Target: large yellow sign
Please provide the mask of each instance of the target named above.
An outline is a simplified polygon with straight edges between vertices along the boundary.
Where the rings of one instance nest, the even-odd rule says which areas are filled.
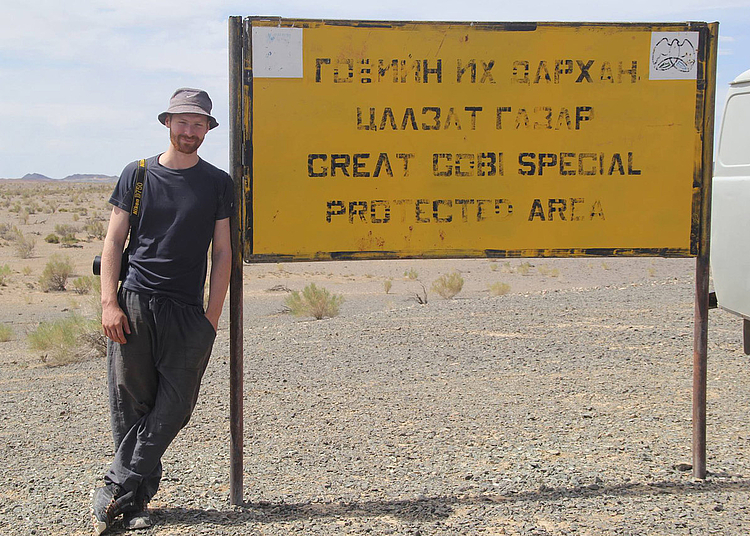
[[[248,186],[248,259],[277,259],[492,256],[645,255],[689,256],[697,254],[703,188],[702,135],[707,81],[706,56],[715,50],[715,26],[703,23],[667,24],[585,24],[393,23],[247,19],[250,50],[246,51],[248,111],[244,126],[252,147]]]

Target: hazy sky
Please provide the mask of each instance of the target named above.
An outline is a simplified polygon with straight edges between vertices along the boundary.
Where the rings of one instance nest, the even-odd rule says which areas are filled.
[[[750,0],[599,0],[527,0],[522,2],[474,0],[448,1],[363,0],[359,2],[333,0],[268,2],[217,0],[195,3],[153,0],[35,0],[31,2],[5,2],[0,9],[0,100],[3,110],[0,134],[0,178],[17,178],[34,171],[58,179],[74,173],[118,174],[127,162],[165,150],[168,139],[166,130],[156,119],[176,87],[189,86],[206,88],[214,99],[214,112],[221,126],[209,134],[200,152],[205,159],[226,170],[228,165],[228,130],[227,21],[229,16],[275,15],[293,18],[489,21],[720,21],[720,35],[717,82],[717,115],[722,109],[728,83],[750,67]]]

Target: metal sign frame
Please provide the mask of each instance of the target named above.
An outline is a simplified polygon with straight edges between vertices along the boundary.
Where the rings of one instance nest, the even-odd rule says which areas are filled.
[[[696,257],[696,284],[693,382],[693,474],[700,479],[706,477],[706,371],[707,349],[710,211],[716,59],[719,23],[692,22],[675,23],[450,23],[316,20],[273,17],[230,17],[229,22],[229,48],[230,158],[231,174],[235,182],[235,212],[232,218],[233,263],[230,290],[230,379],[231,446],[230,499],[232,504],[242,504],[243,434],[242,262],[262,262],[354,259],[492,257],[648,256],[677,257]],[[690,235],[686,243],[677,247],[579,245],[558,247],[483,248],[431,249],[404,251],[362,247],[333,251],[272,253],[255,251],[254,177],[254,99],[253,32],[254,24],[261,27],[294,28],[318,27],[371,29],[380,28],[464,27],[484,31],[532,32],[538,29],[560,28],[597,29],[610,32],[622,28],[642,31],[688,33],[699,37],[695,61],[695,107],[692,127],[697,133],[688,199],[690,204],[686,232]],[[274,76],[288,76],[284,69],[296,71],[296,63],[283,62]],[[612,156],[612,165],[630,169],[633,165],[622,157],[618,163]],[[270,67],[260,63],[254,68],[259,71]],[[426,80],[430,68],[425,64],[424,75]],[[544,163],[541,155],[537,163],[540,168]],[[433,211],[437,220],[439,206]],[[552,216],[553,208],[551,199],[549,209]],[[293,32],[289,38],[293,43],[295,36]],[[269,54],[280,52],[270,49]]]

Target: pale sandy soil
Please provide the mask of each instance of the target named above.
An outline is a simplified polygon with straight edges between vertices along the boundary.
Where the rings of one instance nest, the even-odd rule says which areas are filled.
[[[690,259],[585,259],[415,260],[265,264],[244,266],[245,424],[245,501],[241,508],[229,505],[228,315],[226,306],[194,418],[165,454],[165,479],[152,504],[157,525],[148,534],[303,535],[367,534],[460,535],[743,534],[750,532],[750,436],[746,427],[750,380],[742,348],[741,321],[722,311],[712,311],[709,338],[709,479],[698,482],[691,477],[691,381],[694,262]],[[57,225],[106,220],[110,187],[78,184],[0,184],[0,222],[37,239],[32,257],[18,258],[12,241],[0,239],[0,264],[12,271],[0,291],[0,324],[11,326],[15,336],[0,346],[0,531],[5,534],[91,534],[87,501],[112,456],[107,410],[105,362],[100,355],[66,366],[51,366],[27,344],[26,335],[41,323],[71,314],[94,315],[96,297],[71,291],[43,293],[38,280],[51,254],[67,254],[76,268],[72,278],[89,275],[91,262],[103,243],[79,231],[77,247],[62,247],[43,240]],[[284,314],[284,297],[312,282],[345,296],[340,316],[320,322]],[[458,269],[466,283],[454,300],[441,300],[430,288],[434,279]],[[511,286],[509,295],[492,298],[487,287],[500,281]],[[14,209],[34,204],[39,208],[24,221]],[[427,288],[428,306],[419,306],[413,297]]]
[[[498,282],[508,283],[512,294],[632,284],[667,278],[673,273],[691,273],[693,260],[590,258],[586,259],[440,260],[354,261],[308,263],[281,263],[246,265],[244,269],[245,302],[251,314],[265,314],[282,311],[287,290],[299,290],[312,281],[346,297],[344,310],[371,307],[393,308],[427,292],[428,300],[441,299],[430,290],[432,282],[442,275],[458,269],[466,283],[458,299],[489,296],[489,286]],[[0,225],[13,226],[36,243],[30,258],[20,258],[12,240],[0,240],[0,267],[8,266],[11,271],[4,286],[0,286],[0,323],[11,326],[15,336],[1,345],[0,362],[16,362],[25,366],[43,365],[41,357],[28,349],[25,336],[42,322],[55,320],[75,312],[92,319],[96,313],[97,296],[74,293],[72,282],[78,277],[90,276],[93,257],[101,253],[103,240],[84,231],[85,225],[97,221],[106,228],[111,206],[106,202],[114,185],[104,184],[0,181]],[[38,282],[45,266],[52,254],[64,255],[70,259],[75,269],[64,292],[44,292]],[[58,225],[72,225],[78,228],[77,241],[71,248],[45,241]],[[386,295],[384,282],[391,279],[391,289]],[[416,273],[417,279],[408,278],[407,272]],[[222,322],[228,325],[228,314],[224,314]],[[518,267],[528,263],[528,270]]]

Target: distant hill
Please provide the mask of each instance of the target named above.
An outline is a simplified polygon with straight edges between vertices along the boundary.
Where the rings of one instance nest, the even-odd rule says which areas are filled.
[[[73,174],[75,175],[70,175],[60,180],[71,182],[114,182],[118,180],[118,176],[112,176],[92,174]]]
[[[118,178],[117,176],[111,176],[100,174],[74,174],[61,179],[54,179],[38,173],[28,173],[21,178],[9,179],[0,179],[4,181],[25,181],[48,182],[61,182],[59,181],[70,182],[99,183],[105,183],[116,182]]]
[[[30,173],[25,175],[19,180],[32,181],[48,181],[53,180],[53,179],[37,173]]]

